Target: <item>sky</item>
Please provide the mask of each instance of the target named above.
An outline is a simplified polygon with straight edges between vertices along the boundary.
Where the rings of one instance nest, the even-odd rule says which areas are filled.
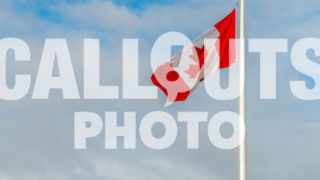
[[[44,179],[51,180],[80,180],[84,179],[101,180],[163,180],[191,180],[196,179],[209,180],[233,180],[237,178],[237,149],[227,151],[216,148],[209,142],[206,131],[206,125],[200,125],[200,150],[186,150],[186,126],[179,123],[179,131],[176,143],[166,150],[157,151],[146,148],[138,137],[136,150],[124,150],[120,139],[118,150],[105,150],[103,133],[97,137],[89,140],[86,150],[75,150],[73,146],[74,136],[74,111],[92,111],[102,116],[107,111],[117,111],[120,124],[123,119],[123,112],[136,111],[138,124],[147,113],[154,111],[164,111],[170,113],[176,120],[178,111],[191,111],[208,112],[210,117],[221,111],[238,111],[238,100],[222,101],[211,99],[206,92],[203,83],[184,103],[175,103],[167,108],[162,107],[166,101],[165,95],[159,91],[157,100],[63,100],[60,91],[51,91],[49,100],[30,100],[44,44],[46,38],[63,38],[67,40],[80,93],[83,97],[83,38],[99,38],[101,45],[101,85],[122,85],[122,38],[139,38],[139,80],[142,85],[152,85],[150,78],[152,72],[150,64],[150,51],[155,40],[164,33],[177,30],[192,39],[196,38],[229,13],[236,5],[236,0],[158,0],[152,1],[142,0],[134,1],[122,0],[114,1],[92,0],[71,1],[53,0],[42,1],[30,0],[1,0],[0,5],[0,31],[2,38],[15,37],[24,40],[29,46],[31,53],[31,62],[15,63],[13,54],[8,53],[7,75],[9,87],[14,85],[14,75],[18,73],[31,74],[32,78],[31,90],[23,99],[16,101],[0,101],[0,180]],[[319,180],[320,157],[318,153],[320,149],[320,124],[317,113],[320,102],[299,100],[290,91],[290,81],[303,80],[310,89],[315,85],[313,79],[295,70],[291,63],[290,52],[292,46],[298,39],[310,37],[319,38],[320,20],[320,0],[278,0],[260,1],[246,0],[246,38],[287,38],[289,52],[277,54],[277,99],[267,100],[260,100],[260,70],[259,53],[247,53],[247,109],[248,179],[270,180],[298,180],[302,179]],[[318,63],[320,59],[311,52],[308,57]],[[228,70],[222,70],[222,79],[227,79]],[[223,132],[228,133],[230,129],[226,126]],[[162,127],[156,127],[160,132]],[[227,86],[224,80],[222,85]]]

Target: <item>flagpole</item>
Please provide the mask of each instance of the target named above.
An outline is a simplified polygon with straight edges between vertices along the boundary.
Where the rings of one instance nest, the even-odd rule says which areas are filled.
[[[245,54],[246,50],[245,43],[245,0],[240,0],[240,46],[239,50],[240,54],[239,66],[240,70],[240,86],[241,88],[241,84],[243,84],[243,89],[240,88],[240,92],[239,103],[239,114],[242,119],[245,122],[242,124],[246,125],[246,95],[245,70]],[[246,180],[247,178],[247,171],[246,146],[246,135],[244,140],[241,144],[240,142],[239,151],[239,180]],[[240,127],[240,133],[243,134],[245,133],[245,127]]]

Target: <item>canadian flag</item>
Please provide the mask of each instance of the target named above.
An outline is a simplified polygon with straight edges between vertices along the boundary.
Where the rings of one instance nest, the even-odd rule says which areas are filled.
[[[236,8],[230,14],[212,27],[206,32],[196,39],[190,44],[186,46],[175,54],[170,60],[156,69],[151,77],[152,82],[161,89],[167,96],[169,102],[180,101],[186,100],[189,95],[198,85],[205,78],[213,74],[218,69],[230,67],[236,60],[236,46],[235,42],[236,32]]]

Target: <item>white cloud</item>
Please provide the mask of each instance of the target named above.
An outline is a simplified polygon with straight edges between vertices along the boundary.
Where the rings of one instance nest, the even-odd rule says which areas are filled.
[[[104,111],[113,111],[138,110],[138,120],[145,113],[163,105],[163,102],[153,102],[155,107],[150,107],[150,102],[139,102],[139,109],[137,110],[137,102],[129,101],[62,101],[59,93],[54,93],[54,99],[46,101],[30,101],[28,98],[17,102],[1,102],[0,132],[0,180],[41,179],[53,179],[57,180],[72,179],[108,179],[112,180],[139,179],[166,179],[170,180],[185,179],[236,179],[236,151],[224,152],[214,149],[203,133],[201,137],[201,149],[197,151],[185,151],[184,131],[174,148],[161,152],[151,152],[143,148],[133,152],[118,151],[112,152],[103,149],[103,138],[99,137],[90,143],[92,148],[82,152],[73,150],[73,111],[92,110],[102,115]],[[5,35],[21,37],[27,41],[32,52],[32,62],[26,66],[16,65],[15,70],[31,72],[35,76],[45,38],[67,38],[78,80],[82,80],[82,38],[100,37],[102,42],[101,54],[103,67],[110,68],[102,77],[104,83],[121,83],[121,38],[139,38],[142,48],[141,61],[149,62],[147,51],[158,36],[165,32],[175,30],[195,37],[226,15],[232,8],[234,2],[204,0],[200,2],[191,0],[185,3],[171,6],[161,5],[148,5],[138,12],[123,6],[116,6],[113,2],[95,1],[50,7],[61,13],[62,22],[57,24],[37,17],[32,11],[20,12],[12,6],[12,1],[1,1],[0,21],[3,25],[0,31]],[[319,103],[315,102],[308,103],[299,101],[290,97],[286,84],[294,73],[287,57],[277,65],[281,67],[280,80],[281,85],[278,89],[283,97],[273,101],[261,101],[255,96],[259,89],[258,68],[250,54],[247,62],[251,69],[248,75],[249,88],[252,93],[248,96],[249,176],[253,179],[287,179],[298,180],[302,179],[317,180],[320,176],[318,172],[320,160],[316,155],[320,148],[316,137],[319,137],[319,125],[316,114]],[[291,37],[318,36],[319,16],[310,14],[316,13],[320,3],[316,0],[304,1],[273,1],[247,1],[247,31],[249,37]],[[173,115],[179,110],[190,109],[216,111],[231,109],[236,102],[223,102],[209,101],[204,94],[203,88],[199,88],[185,104],[174,105],[170,111]],[[142,72],[144,83],[149,79],[148,64],[143,64]],[[116,78],[111,80],[107,77],[108,72]],[[314,122],[305,122],[311,118]],[[190,107],[191,103],[198,107]],[[307,19],[301,21],[301,16]],[[281,65],[287,67],[282,69]]]

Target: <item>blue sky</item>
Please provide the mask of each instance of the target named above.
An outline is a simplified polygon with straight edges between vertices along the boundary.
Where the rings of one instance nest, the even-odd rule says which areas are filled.
[[[212,146],[206,137],[205,125],[200,127],[200,149],[193,151],[186,150],[186,138],[185,126],[181,125],[177,141],[173,147],[163,151],[148,150],[138,139],[138,149],[133,151],[122,150],[110,151],[104,149],[103,134],[89,141],[87,151],[73,150],[73,112],[78,111],[93,111],[102,116],[105,111],[117,111],[119,122],[123,117],[123,111],[137,111],[137,122],[146,114],[152,111],[166,111],[176,118],[178,111],[208,111],[210,117],[221,111],[237,111],[237,100],[221,102],[208,97],[202,84],[184,103],[176,103],[168,108],[162,107],[167,98],[159,91],[159,100],[100,100],[96,101],[76,100],[63,100],[59,91],[52,91],[49,101],[31,100],[31,92],[22,100],[9,102],[0,100],[0,163],[0,180],[40,179],[69,180],[77,179],[136,180],[165,179],[172,180],[215,179],[234,180],[237,175],[237,150],[223,151]],[[141,85],[151,85],[150,51],[155,40],[165,32],[179,31],[194,39],[230,12],[235,6],[236,0],[134,1],[63,1],[59,0],[37,1],[21,0],[17,1],[3,0],[0,4],[1,37],[17,37],[26,41],[30,47],[32,61],[28,63],[13,63],[13,56],[9,54],[8,69],[8,83],[13,85],[14,73],[31,73],[33,87],[45,39],[50,38],[67,38],[68,44],[80,92],[82,94],[83,38],[101,38],[101,80],[103,85],[122,85],[121,63],[123,38],[139,38],[140,81]],[[318,155],[320,148],[320,126],[318,113],[319,101],[305,101],[295,98],[290,91],[290,80],[305,80],[308,87],[312,87],[314,80],[294,70],[290,60],[290,51],[293,43],[302,38],[311,37],[319,38],[320,21],[319,0],[300,0],[294,1],[284,0],[254,1],[246,0],[246,32],[248,38],[289,38],[288,53],[280,53],[277,57],[277,100],[259,100],[259,74],[259,53],[247,53],[247,76],[248,86],[247,90],[248,116],[248,178],[252,179],[267,180],[271,179],[284,180],[319,179],[320,159]],[[319,58],[310,53],[310,57],[319,63]],[[224,70],[222,76],[226,79],[228,71]]]

